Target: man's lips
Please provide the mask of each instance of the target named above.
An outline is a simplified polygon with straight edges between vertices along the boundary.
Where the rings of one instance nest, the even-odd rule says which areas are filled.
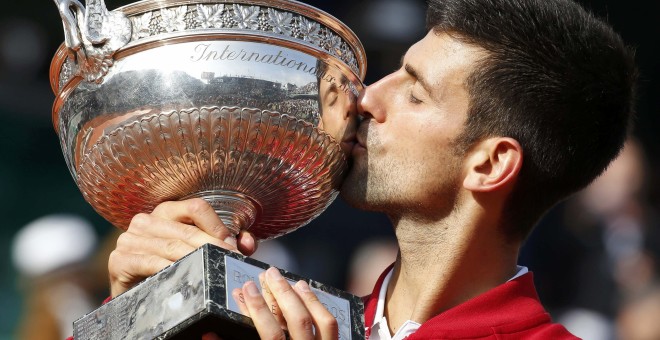
[[[344,138],[343,139],[340,143],[340,145],[343,151],[348,155],[349,155],[357,142],[355,134],[354,133]]]
[[[352,148],[353,146],[357,144],[356,140],[354,139],[350,140],[346,140],[341,142],[342,145],[344,145],[348,146]]]
[[[355,139],[356,145],[366,149],[366,143],[365,139],[367,138],[363,138],[362,135],[358,134],[357,134]]]
[[[361,149],[364,150],[366,149],[367,141],[368,125],[366,121],[362,121],[353,135],[351,139],[353,144],[353,148],[352,146],[353,151]]]

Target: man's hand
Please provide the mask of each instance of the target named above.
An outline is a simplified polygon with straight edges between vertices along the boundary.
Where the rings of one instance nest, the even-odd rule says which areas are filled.
[[[259,276],[263,293],[259,293],[255,282],[247,281],[241,289],[235,289],[232,294],[243,314],[252,318],[261,339],[285,339],[284,329],[288,330],[291,338],[296,340],[313,339],[338,339],[338,326],[337,321],[318,299],[305,281],[299,281],[292,287],[276,268],[271,268]]]
[[[155,208],[151,214],[138,214],[132,220],[127,231],[122,234],[118,239],[116,248],[110,255],[108,264],[112,297],[116,297],[144,279],[154,274],[196,249],[207,243],[215,245],[231,251],[238,251],[248,256],[256,251],[256,242],[252,235],[246,232],[241,232],[236,239],[224,225],[211,206],[202,199],[196,198],[190,200],[162,203]]]

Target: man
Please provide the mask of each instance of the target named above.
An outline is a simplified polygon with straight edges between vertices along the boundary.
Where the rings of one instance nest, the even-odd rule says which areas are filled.
[[[536,296],[531,272],[516,265],[519,249],[539,217],[554,204],[588,184],[603,171],[620,150],[626,137],[633,104],[635,75],[634,58],[611,28],[569,0],[430,0],[427,18],[429,33],[407,51],[398,70],[364,90],[357,107],[363,117],[352,152],[354,164],[342,188],[342,196],[355,207],[387,213],[393,224],[400,250],[396,263],[384,273],[366,303],[365,321],[370,339],[552,339],[575,338],[560,325],[553,324]],[[109,263],[113,297],[206,242],[251,254],[257,245],[247,232],[233,239],[207,204],[200,200],[161,203],[151,214],[137,215],[126,233],[121,237]],[[252,317],[262,338],[282,339],[284,326],[294,339],[337,338],[337,325],[303,282],[291,287],[272,268],[260,277],[270,289],[262,296],[250,281],[236,295],[244,312]],[[271,314],[270,305],[278,306]]]

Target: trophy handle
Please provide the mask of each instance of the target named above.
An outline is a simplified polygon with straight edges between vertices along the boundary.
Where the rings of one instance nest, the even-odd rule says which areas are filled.
[[[123,13],[115,11],[108,11],[103,0],[88,0],[86,8],[77,0],[54,0],[58,8],[63,21],[65,37],[65,43],[69,51],[70,56],[77,66],[76,74],[91,82],[101,83],[103,79],[114,62],[114,54],[131,40],[132,32],[132,23]]]

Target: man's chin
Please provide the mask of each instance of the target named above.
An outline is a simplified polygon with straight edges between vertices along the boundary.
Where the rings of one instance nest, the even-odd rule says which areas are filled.
[[[360,202],[364,201],[366,194],[366,188],[362,188],[363,186],[360,182],[355,180],[354,175],[351,171],[344,180],[340,188],[339,196],[351,206],[359,205],[359,201]]]
[[[346,176],[340,188],[340,196],[346,203],[355,208],[365,210],[372,210],[369,205],[367,194],[367,170],[363,163],[358,160],[357,161],[353,158]]]
[[[340,190],[339,196],[349,205],[354,208],[362,210],[370,211],[374,210],[367,198],[366,191],[366,186],[359,182],[354,182],[347,180],[343,184]]]

